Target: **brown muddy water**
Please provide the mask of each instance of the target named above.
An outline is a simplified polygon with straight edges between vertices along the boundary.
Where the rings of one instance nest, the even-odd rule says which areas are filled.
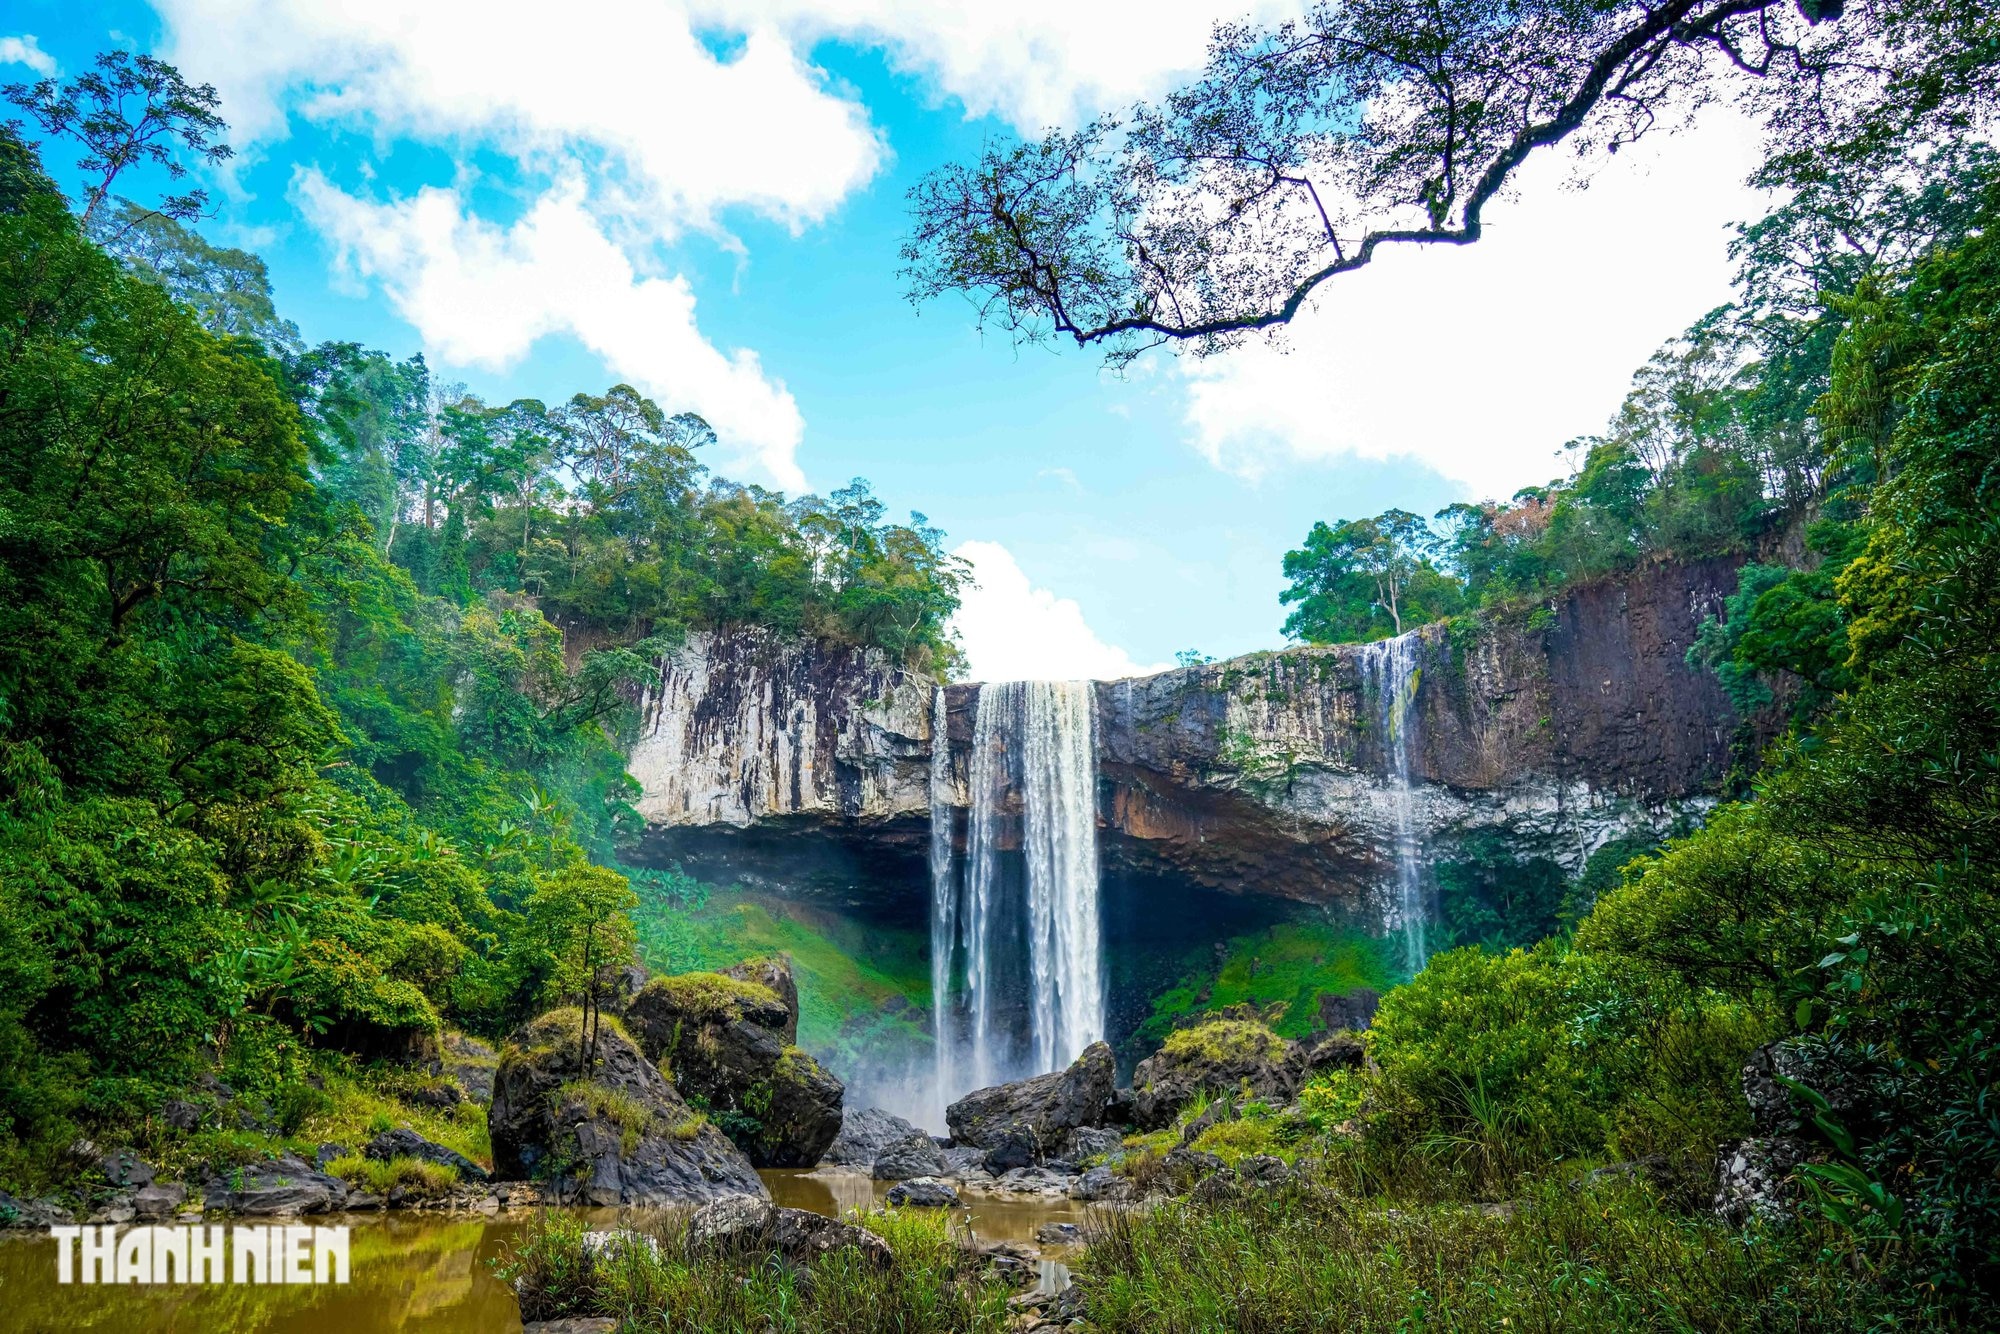
[[[350,1283],[324,1286],[148,1286],[58,1285],[54,1241],[35,1233],[0,1240],[0,1332],[27,1334],[212,1334],[252,1331],[291,1334],[516,1334],[522,1329],[513,1295],[493,1275],[490,1263],[530,1223],[527,1215],[493,1217],[416,1213],[319,1216],[298,1222],[350,1226]],[[1082,1208],[1069,1200],[973,1195],[955,1215],[981,1241],[1032,1242],[1036,1227],[1051,1221],[1083,1222]],[[882,1203],[889,1186],[853,1172],[766,1171],[762,1175],[776,1203],[833,1215]],[[594,1228],[645,1223],[645,1211],[580,1210]],[[1059,1286],[1067,1277],[1056,1259],[1044,1260],[1044,1283]]]

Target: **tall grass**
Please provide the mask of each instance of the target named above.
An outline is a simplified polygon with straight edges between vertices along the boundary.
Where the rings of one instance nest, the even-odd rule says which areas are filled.
[[[1176,1201],[1149,1211],[1104,1214],[1092,1223],[1079,1275],[1091,1328],[1104,1334],[1311,1334],[1318,1331],[1527,1331],[1531,1332],[1860,1330],[1884,1327],[1891,1301],[1839,1267],[1818,1263],[1817,1235],[1802,1224],[1781,1232],[1738,1232],[1707,1216],[1667,1211],[1644,1187],[1627,1182],[1549,1183],[1506,1205],[1439,1203],[1395,1207],[1316,1186],[1244,1194],[1205,1206]]]
[[[796,1266],[777,1257],[754,1254],[687,1256],[687,1213],[660,1214],[644,1230],[658,1246],[623,1245],[595,1261],[584,1251],[582,1223],[570,1215],[547,1214],[533,1222],[518,1244],[496,1264],[499,1277],[515,1285],[526,1321],[572,1315],[608,1315],[622,1320],[621,1330],[687,1334],[1004,1334],[1010,1286],[984,1273],[980,1261],[954,1243],[948,1220],[938,1215],[890,1212],[856,1220],[889,1243],[896,1263],[879,1269],[852,1248]]]

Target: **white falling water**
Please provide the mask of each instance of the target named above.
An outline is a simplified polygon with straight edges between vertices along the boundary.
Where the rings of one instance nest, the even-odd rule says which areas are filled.
[[[932,778],[932,972],[939,1083],[947,1100],[973,1088],[1061,1067],[1103,1035],[1105,1006],[1099,918],[1095,796],[1094,687],[1088,682],[987,683],[980,691],[967,770],[969,810],[963,876],[953,876],[950,845],[949,773],[934,748]],[[962,987],[954,989],[955,964],[962,968]],[[1018,832],[1019,858],[1009,855]]]
[[[929,773],[929,802],[932,815],[928,857],[932,888],[930,920],[931,971],[936,1062],[936,1093],[956,1087],[955,1044],[948,1035],[949,1016],[946,1001],[950,992],[957,897],[953,863],[953,835],[951,819],[951,775],[946,696],[942,685],[934,691],[932,718],[932,748]]]
[[[1388,924],[1402,933],[1405,966],[1412,975],[1421,970],[1428,958],[1426,902],[1410,781],[1409,736],[1410,711],[1419,682],[1416,632],[1362,646],[1361,662],[1376,692],[1378,726],[1383,737],[1395,838],[1396,883]]]
[[[1026,686],[1023,732],[1022,780],[1035,1069],[1058,1069],[1103,1035],[1105,1023],[1099,922],[1092,686],[1086,682],[1029,682]]]

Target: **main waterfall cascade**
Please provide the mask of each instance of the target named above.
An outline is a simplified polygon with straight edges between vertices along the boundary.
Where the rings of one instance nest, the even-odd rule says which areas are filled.
[[[1093,685],[1088,682],[993,682],[980,688],[967,773],[968,813],[964,864],[954,865],[950,773],[942,690],[935,696],[931,780],[932,974],[938,1096],[946,1101],[972,1089],[1061,1067],[1105,1033],[1105,1004],[1099,911]]]
[[[1375,692],[1380,733],[1384,739],[1389,796],[1395,835],[1395,879],[1393,896],[1385,913],[1387,927],[1402,934],[1405,967],[1413,975],[1422,969],[1428,958],[1427,925],[1429,911],[1421,863],[1421,851],[1415,829],[1413,794],[1410,783],[1409,730],[1410,712],[1420,680],[1416,656],[1419,636],[1414,632],[1361,646],[1361,664]]]

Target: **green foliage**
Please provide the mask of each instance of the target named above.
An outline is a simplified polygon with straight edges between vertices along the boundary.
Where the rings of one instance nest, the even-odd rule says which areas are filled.
[[[641,956],[657,972],[688,972],[730,967],[747,959],[785,953],[791,958],[800,995],[799,1044],[834,1069],[853,1072],[890,1059],[928,1058],[929,974],[923,933],[885,927],[809,906],[734,890],[718,891],[678,872],[637,873],[633,878],[642,900],[635,914]]]
[[[1321,996],[1342,996],[1359,989],[1387,990],[1397,974],[1391,954],[1380,939],[1360,930],[1302,919],[1224,941],[1220,953],[1208,948],[1189,951],[1177,983],[1154,998],[1150,1012],[1135,1032],[1131,1045],[1143,1054],[1153,1051],[1191,1016],[1244,1003],[1264,1009],[1283,1006],[1272,1027],[1281,1036],[1298,1037],[1317,1027]]]
[[[1571,892],[1569,882],[1561,867],[1546,858],[1519,858],[1500,831],[1475,830],[1455,846],[1453,858],[1433,864],[1438,923],[1448,944],[1477,944],[1493,950],[1531,944],[1556,932],[1560,925],[1561,911]]]
[[[1247,1329],[1266,1331],[1479,1329],[1660,1330],[1870,1329],[1892,1306],[1873,1285],[1841,1268],[1815,1265],[1814,1248],[1827,1234],[1821,1229],[1736,1232],[1705,1215],[1670,1212],[1632,1185],[1548,1183],[1492,1211],[1381,1195],[1345,1178],[1304,1188],[1238,1192],[1204,1207],[1105,1212],[1092,1222],[1078,1275],[1092,1328],[1107,1333]]]
[[[604,1314],[640,1327],[751,1331],[777,1326],[807,1334],[1001,1334],[1009,1328],[1008,1285],[956,1242],[952,1221],[937,1211],[875,1212],[853,1219],[888,1243],[896,1262],[879,1268],[850,1246],[795,1263],[775,1263],[756,1251],[688,1253],[687,1214],[669,1211],[641,1223],[644,1240],[626,1240],[595,1260],[583,1247],[584,1222],[572,1214],[544,1213],[494,1262],[496,1276],[519,1291],[523,1318],[537,1320]]]
[[[1439,539],[1419,516],[1393,509],[1373,518],[1314,525],[1302,549],[1286,553],[1283,570],[1289,584],[1279,599],[1286,604],[1298,604],[1283,626],[1286,635],[1312,643],[1360,642],[1401,634],[1406,627],[1454,614],[1461,603],[1459,584],[1433,562],[1439,551]]]

